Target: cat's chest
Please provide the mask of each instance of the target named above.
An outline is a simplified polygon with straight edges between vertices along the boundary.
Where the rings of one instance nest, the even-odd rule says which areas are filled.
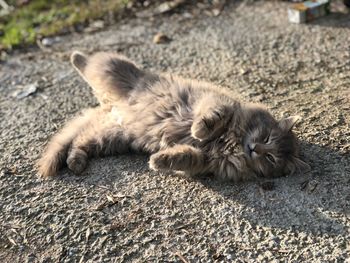
[[[111,115],[114,120],[118,125],[122,125],[123,121],[123,115],[121,111],[115,106],[113,106],[110,112]]]

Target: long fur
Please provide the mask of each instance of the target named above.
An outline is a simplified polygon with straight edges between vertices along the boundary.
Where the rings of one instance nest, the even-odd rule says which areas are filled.
[[[130,151],[146,152],[151,154],[150,167],[155,170],[169,170],[180,171],[191,175],[211,173],[222,179],[235,181],[262,176],[278,176],[308,167],[298,157],[297,141],[291,130],[297,118],[282,119],[278,123],[263,106],[240,103],[229,91],[210,84],[181,78],[170,75],[158,75],[144,71],[128,59],[118,54],[98,53],[90,57],[75,51],[70,59],[73,65],[84,79],[91,85],[100,104],[98,108],[90,110],[70,122],[56,135],[52,138],[38,164],[39,173],[45,177],[53,176],[66,163],[71,170],[77,174],[81,173],[87,165],[88,158],[92,156],[101,156],[124,153]],[[269,142],[264,138],[268,136]]]

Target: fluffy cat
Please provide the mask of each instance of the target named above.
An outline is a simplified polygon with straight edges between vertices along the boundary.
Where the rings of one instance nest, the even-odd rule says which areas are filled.
[[[268,111],[261,106],[239,102],[230,92],[207,83],[183,79],[169,75],[158,75],[144,71],[127,58],[117,54],[99,53],[89,57],[79,52],[74,52],[70,58],[74,67],[92,88],[101,105],[96,108],[89,109],[66,124],[64,128],[52,138],[38,163],[39,174],[45,177],[54,176],[63,165],[67,164],[68,168],[76,174],[80,174],[85,168],[90,157],[120,154],[131,151],[151,153],[149,167],[155,170],[169,170],[183,172],[190,175],[211,173],[222,179],[237,181],[257,177],[275,177],[293,173],[298,170],[308,169],[308,165],[298,158],[297,139],[291,131],[298,117],[291,117],[276,121]]]

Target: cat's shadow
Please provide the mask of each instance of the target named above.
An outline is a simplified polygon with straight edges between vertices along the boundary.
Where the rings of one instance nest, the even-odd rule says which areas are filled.
[[[314,144],[302,142],[301,147],[302,154],[302,159],[311,165],[312,170],[308,173],[273,179],[266,179],[258,181],[242,183],[235,185],[229,185],[209,180],[200,180],[204,185],[228,199],[239,203],[245,207],[241,217],[247,220],[254,226],[270,227],[276,229],[293,229],[300,233],[301,232],[311,233],[315,235],[330,235],[335,236],[344,234],[346,227],[342,221],[350,215],[350,178],[349,155],[345,156],[334,150]],[[239,195],[235,194],[238,189]]]
[[[318,145],[302,142],[303,159],[311,165],[312,169],[309,173],[293,176],[234,184],[234,183],[221,182],[210,177],[190,179],[191,183],[201,185],[213,192],[213,195],[220,195],[231,204],[238,203],[243,206],[238,217],[249,221],[253,227],[257,226],[278,229],[296,229],[298,233],[304,232],[320,235],[341,235],[344,231],[345,227],[341,219],[350,214],[350,188],[349,167],[346,166],[349,160],[348,156],[343,156],[338,152]],[[119,191],[124,185],[124,191],[132,190],[133,185],[137,183],[141,176],[145,177],[148,182],[156,179],[159,175],[154,172],[150,172],[148,166],[148,157],[137,155],[124,155],[122,156],[91,160],[89,167],[83,176],[74,176],[65,170],[59,180],[63,180],[81,187],[99,187],[112,192]],[[160,180],[172,180],[167,176],[161,176]],[[189,179],[179,177],[178,182]],[[231,213],[236,213],[233,207]]]

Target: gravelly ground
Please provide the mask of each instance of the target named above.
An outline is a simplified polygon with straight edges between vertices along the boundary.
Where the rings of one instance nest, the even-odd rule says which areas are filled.
[[[253,4],[240,3],[228,5],[219,17],[197,16],[190,18],[175,14],[151,20],[134,19],[97,34],[68,36],[46,52],[36,51],[15,55],[7,62],[0,65],[0,126],[1,171],[0,179],[0,262],[169,262],[185,260],[190,262],[271,261],[289,260],[295,262],[343,262],[349,260],[350,246],[350,125],[350,16],[339,12],[308,25],[295,25],[287,23],[285,3],[258,2]],[[152,70],[172,72],[183,76],[211,81],[235,90],[248,100],[262,102],[268,105],[276,116],[298,114],[304,119],[295,129],[301,139],[304,159],[312,166],[312,173],[273,180],[274,188],[269,190],[261,186],[263,182],[249,182],[236,185],[218,182],[210,178],[190,179],[152,172],[147,167],[147,157],[134,155],[92,160],[84,176],[76,177],[64,169],[56,180],[44,181],[38,179],[33,165],[47,140],[64,122],[83,108],[96,104],[87,86],[69,66],[68,57],[73,48],[89,52],[100,50],[120,51],[145,67]],[[37,83],[40,90],[34,95],[18,101],[10,95],[21,86],[29,83]],[[152,44],[152,37],[158,30],[167,33],[174,40],[168,44],[158,45]]]

